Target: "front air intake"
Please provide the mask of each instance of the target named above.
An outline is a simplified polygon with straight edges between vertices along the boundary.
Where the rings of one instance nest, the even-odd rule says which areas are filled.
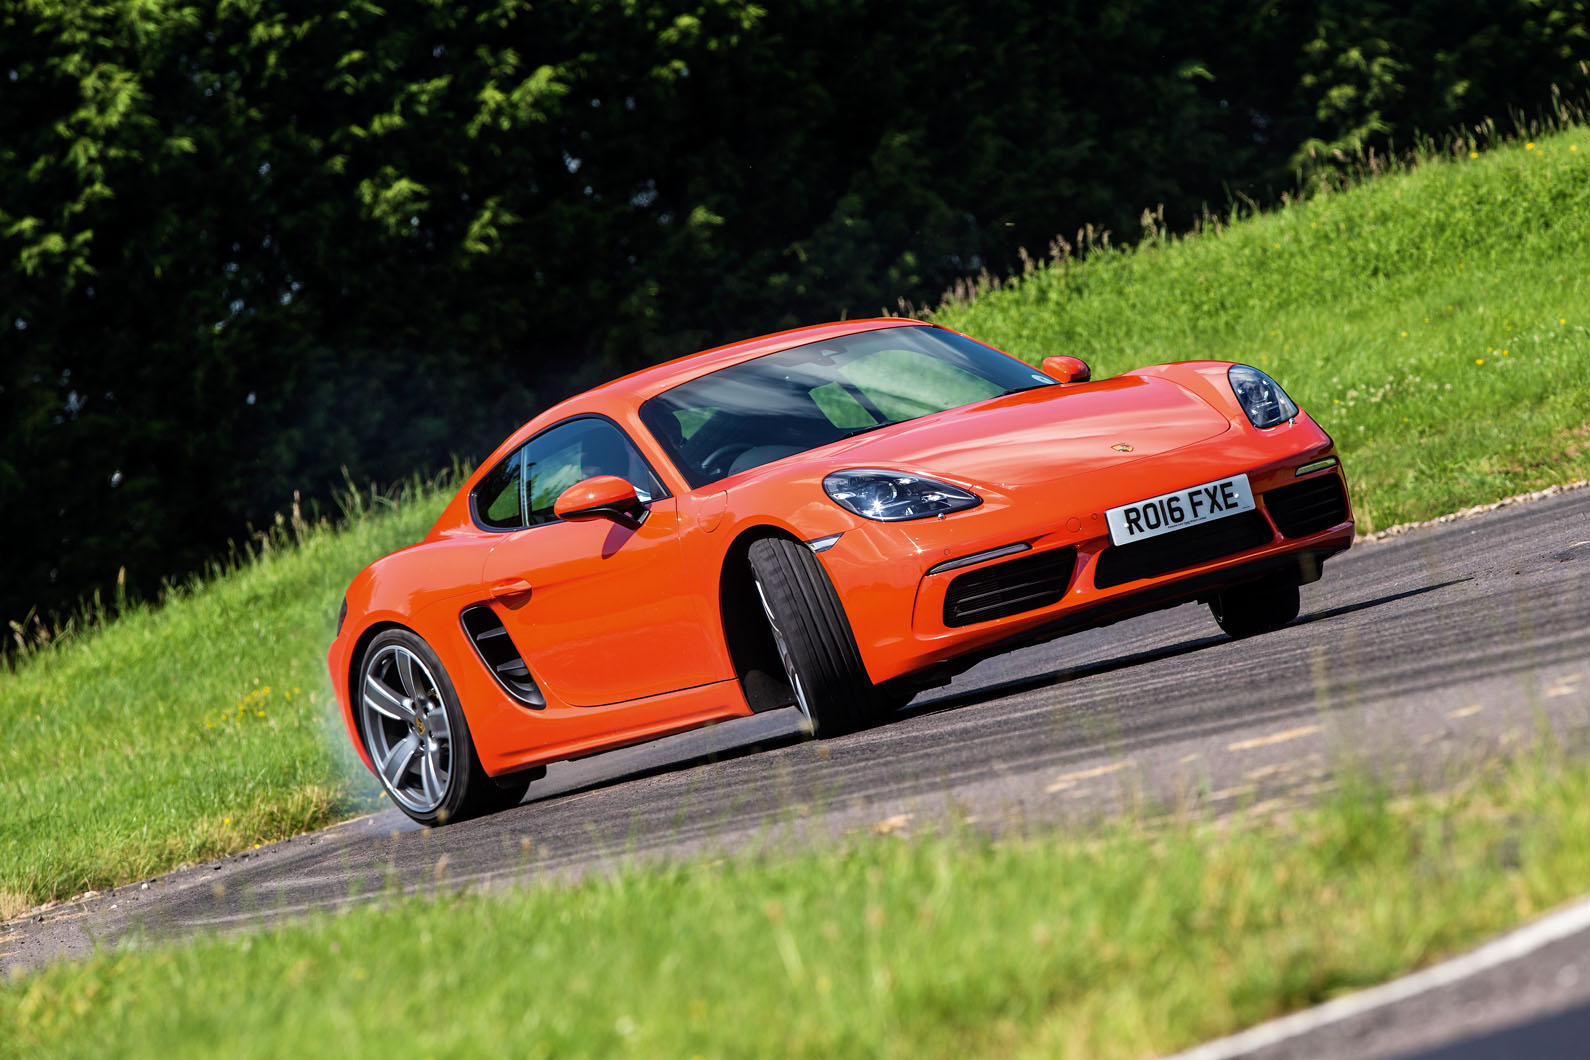
[[[1333,474],[1286,485],[1263,494],[1264,504],[1283,535],[1289,538],[1302,537],[1342,523],[1347,519],[1347,501],[1340,479]]]
[[[1102,589],[1195,566],[1271,542],[1273,535],[1268,523],[1258,511],[1250,511],[1164,534],[1142,541],[1109,547],[1100,552],[1094,571],[1094,586]]]
[[[1068,547],[1025,556],[959,575],[949,584],[944,602],[943,619],[947,627],[958,627],[1018,614],[1053,604],[1064,596],[1075,564],[1075,549]]]
[[[463,629],[488,670],[508,694],[523,705],[536,709],[545,708],[546,701],[520,653],[496,613],[486,604],[466,608],[460,615]]]

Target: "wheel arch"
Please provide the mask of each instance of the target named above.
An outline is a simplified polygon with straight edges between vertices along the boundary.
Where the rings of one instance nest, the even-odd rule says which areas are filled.
[[[795,695],[786,678],[770,631],[765,620],[748,559],[751,546],[760,539],[779,538],[802,544],[798,537],[786,529],[772,524],[759,524],[741,529],[725,552],[719,579],[719,616],[730,660],[750,708],[757,713],[795,704]]]
[[[358,707],[358,676],[370,643],[380,634],[389,630],[400,629],[419,637],[419,632],[398,621],[383,620],[373,623],[362,631],[351,649],[348,659],[348,671],[345,675],[348,707],[354,731],[358,733],[360,744],[359,748],[361,757],[367,757],[366,745]]]

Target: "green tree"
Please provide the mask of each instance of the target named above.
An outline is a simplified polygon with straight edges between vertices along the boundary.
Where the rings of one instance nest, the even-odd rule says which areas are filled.
[[[960,277],[1021,268],[1020,253],[1089,225],[1135,240],[1145,208],[1174,230],[1241,195],[1259,204],[1413,136],[1553,103],[1553,87],[1579,93],[1590,48],[1584,0],[1354,0],[1077,3],[809,0],[759,6],[740,0],[498,0],[476,5],[408,0],[11,0],[0,20],[0,619],[62,607],[125,572],[136,592],[188,571],[302,492],[321,501],[343,474],[388,479],[488,450],[550,399],[615,372],[747,334],[931,299]]]

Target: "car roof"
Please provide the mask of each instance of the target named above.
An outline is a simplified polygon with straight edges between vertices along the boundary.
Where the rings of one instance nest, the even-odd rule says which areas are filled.
[[[573,416],[594,414],[619,418],[632,430],[640,427],[636,412],[641,403],[673,387],[725,367],[812,342],[861,332],[899,327],[939,327],[927,322],[905,318],[866,318],[799,328],[731,343],[643,369],[582,392],[542,411],[504,440],[488,458],[480,463],[429,531],[428,540],[452,528],[472,525],[466,498],[483,474],[506,454],[551,424]]]
[[[867,318],[804,327],[739,341],[682,357],[634,372],[586,391],[581,397],[609,396],[623,393],[643,401],[674,387],[711,372],[758,357],[814,342],[855,333],[894,327],[933,327],[930,323],[908,318]]]

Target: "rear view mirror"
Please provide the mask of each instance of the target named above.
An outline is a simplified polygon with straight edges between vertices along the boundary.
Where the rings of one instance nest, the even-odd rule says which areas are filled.
[[[621,477],[609,475],[599,475],[581,481],[571,486],[558,496],[554,504],[554,514],[559,520],[576,521],[606,518],[630,527],[638,526],[646,513],[633,485]]]
[[[1080,359],[1072,356],[1061,355],[1048,357],[1043,360],[1040,367],[1045,374],[1063,383],[1077,383],[1089,381],[1091,377],[1091,371],[1088,365]]]

